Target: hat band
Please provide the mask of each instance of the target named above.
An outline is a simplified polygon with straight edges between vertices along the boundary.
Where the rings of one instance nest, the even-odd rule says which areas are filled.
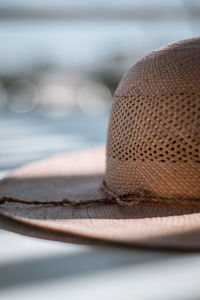
[[[162,202],[160,201],[169,202],[179,202],[183,203],[200,202],[200,198],[188,197],[159,197],[155,195],[154,196],[151,192],[140,189],[135,189],[134,193],[130,194],[117,195],[117,193],[113,192],[107,185],[105,181],[106,180],[103,180],[100,187],[101,191],[107,195],[109,197],[111,197],[115,199],[117,203],[123,206],[132,206],[140,202],[145,201]]]

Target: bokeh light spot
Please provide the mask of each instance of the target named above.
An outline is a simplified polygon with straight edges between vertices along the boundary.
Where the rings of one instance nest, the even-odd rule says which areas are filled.
[[[26,113],[31,111],[35,108],[37,104],[39,99],[39,95],[38,90],[34,83],[28,80],[22,79],[18,79],[20,80],[13,81],[8,87],[8,107],[11,111],[19,113]]]

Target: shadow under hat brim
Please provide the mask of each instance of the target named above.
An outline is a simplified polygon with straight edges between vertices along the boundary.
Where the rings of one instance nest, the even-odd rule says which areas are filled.
[[[0,182],[0,227],[7,230],[34,237],[73,243],[96,245],[112,245],[181,250],[200,250],[200,201],[165,201],[161,200],[153,201],[149,200],[140,202],[130,207],[117,204],[110,201],[100,188],[105,170],[105,149],[93,149],[81,153],[65,154],[31,164],[17,170]],[[82,202],[91,202],[73,207],[70,203]]]

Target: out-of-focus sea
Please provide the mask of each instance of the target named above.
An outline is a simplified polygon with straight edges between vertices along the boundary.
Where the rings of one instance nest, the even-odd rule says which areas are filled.
[[[73,21],[43,22],[39,21],[35,22],[15,22],[1,21],[0,32],[1,51],[0,54],[0,74],[4,71],[14,72],[30,65],[50,63],[60,66],[69,66],[97,68],[106,62],[112,55],[116,53],[132,55],[137,58],[141,57],[149,52],[166,44],[174,42],[179,39],[188,38],[200,34],[200,21],[196,21],[192,22],[188,19],[181,21],[168,20],[134,21],[81,21]]]
[[[65,117],[53,118],[33,113],[19,115],[9,112],[0,114],[0,166],[0,176],[1,178],[14,168],[18,167],[26,163],[52,155],[65,152],[76,151],[105,144],[108,118],[107,114],[99,116],[90,116],[82,114],[75,114]]]

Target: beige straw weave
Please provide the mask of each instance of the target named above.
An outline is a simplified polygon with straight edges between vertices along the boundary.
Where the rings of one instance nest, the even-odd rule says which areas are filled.
[[[153,52],[142,59],[128,71],[120,83],[114,95],[108,133],[106,173],[104,179],[104,186],[109,194],[117,196],[123,196],[141,193],[163,198],[194,199],[200,199],[200,38],[194,38],[176,43]]]

